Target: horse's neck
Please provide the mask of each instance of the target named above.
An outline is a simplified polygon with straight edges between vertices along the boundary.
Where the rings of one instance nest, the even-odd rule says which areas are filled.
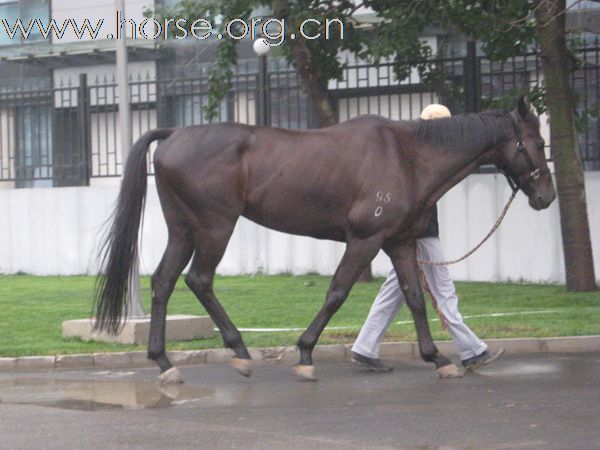
[[[493,149],[494,146],[488,143],[479,148],[462,151],[451,151],[436,149],[432,150],[432,157],[437,159],[436,164],[433,164],[431,182],[424,186],[423,193],[424,203],[428,206],[432,206],[448,191],[484,164],[496,162],[497,154]]]

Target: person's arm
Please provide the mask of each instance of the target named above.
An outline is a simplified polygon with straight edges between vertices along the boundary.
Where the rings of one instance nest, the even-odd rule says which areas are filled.
[[[437,205],[435,205],[430,219],[424,231],[418,237],[418,239],[424,238],[435,237],[439,237],[439,227],[438,220]]]

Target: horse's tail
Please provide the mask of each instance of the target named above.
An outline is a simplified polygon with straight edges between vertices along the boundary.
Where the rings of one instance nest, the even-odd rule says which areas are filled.
[[[105,330],[116,334],[120,330],[122,321],[128,314],[126,300],[129,279],[131,278],[138,250],[138,236],[147,188],[147,154],[151,143],[156,140],[167,138],[173,133],[174,129],[157,129],[147,132],[139,138],[130,151],[124,170],[120,191],[116,207],[109,220],[111,224],[104,237],[103,243],[99,250],[100,270],[96,282],[94,301],[94,307],[96,314],[95,330]]]

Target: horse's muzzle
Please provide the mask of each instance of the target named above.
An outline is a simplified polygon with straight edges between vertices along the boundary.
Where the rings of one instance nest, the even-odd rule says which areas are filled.
[[[529,205],[534,209],[539,211],[548,208],[554,200],[556,196],[554,189],[546,193],[542,194],[536,192],[529,196]]]

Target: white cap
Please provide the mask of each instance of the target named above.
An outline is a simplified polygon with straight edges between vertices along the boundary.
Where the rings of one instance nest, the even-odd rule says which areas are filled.
[[[421,119],[426,120],[446,117],[450,117],[451,115],[450,111],[446,106],[439,104],[431,104],[424,108],[420,117]]]

